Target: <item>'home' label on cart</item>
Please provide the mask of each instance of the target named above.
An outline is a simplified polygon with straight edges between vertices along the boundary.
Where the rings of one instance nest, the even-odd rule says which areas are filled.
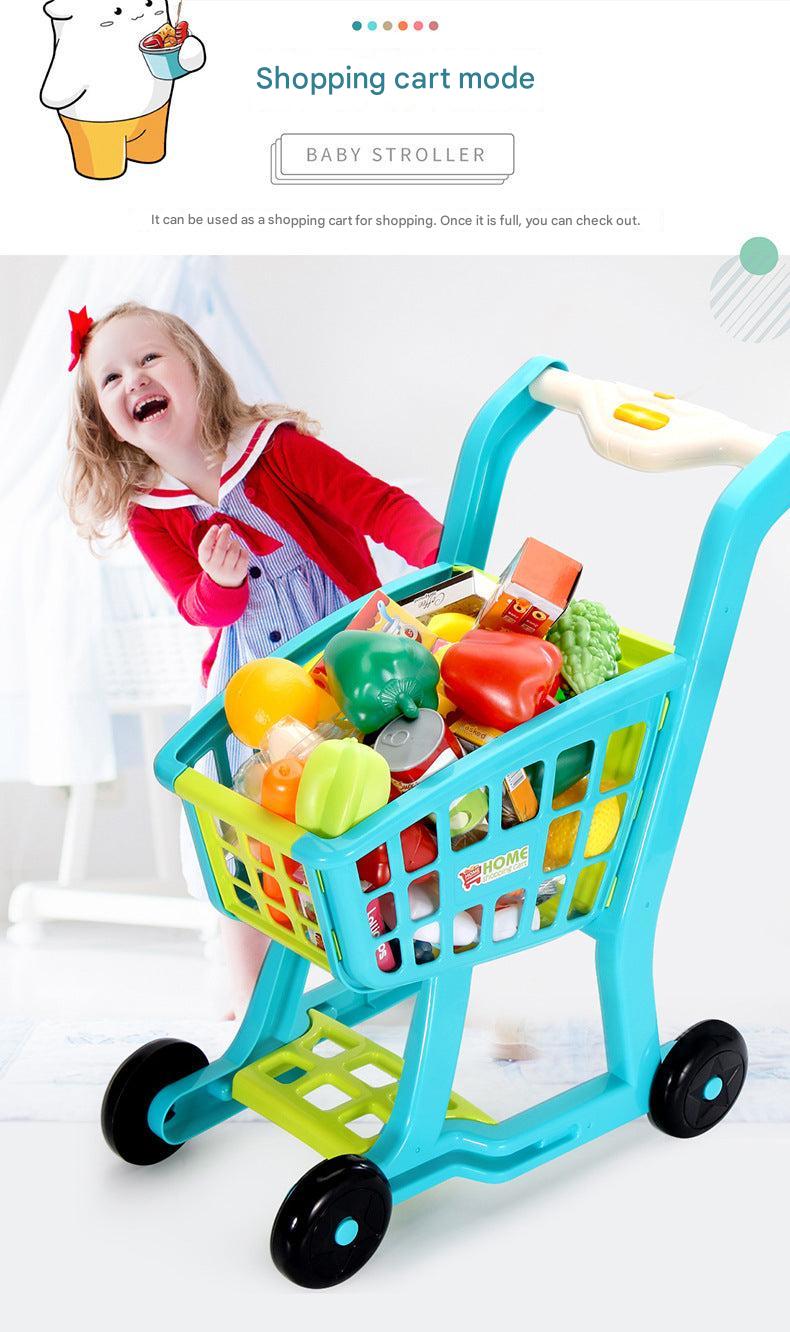
[[[526,845],[503,854],[484,861],[473,864],[458,872],[458,876],[465,891],[477,886],[481,886],[526,868],[529,862],[529,846]]]

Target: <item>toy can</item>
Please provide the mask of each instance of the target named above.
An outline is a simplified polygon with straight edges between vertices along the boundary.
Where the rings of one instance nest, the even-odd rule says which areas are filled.
[[[380,901],[376,899],[367,904],[366,911],[371,934],[377,940],[381,934],[385,933],[387,928],[384,919]],[[378,945],[376,949],[376,958],[380,971],[390,971],[396,969],[396,960],[391,946],[387,941]]]
[[[385,758],[390,768],[393,787],[399,793],[407,791],[421,781],[464,755],[464,749],[436,710],[422,708],[415,719],[397,718],[382,729],[373,748]]]

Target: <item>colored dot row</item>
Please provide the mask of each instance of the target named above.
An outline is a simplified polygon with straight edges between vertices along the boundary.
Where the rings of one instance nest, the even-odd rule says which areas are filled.
[[[375,21],[369,21],[364,25],[362,21],[356,20],[351,25],[354,31],[359,32],[365,27],[370,31],[376,31],[379,26],[385,31],[395,30],[404,31],[408,30],[410,24],[405,21],[394,23],[390,21],[385,21],[380,25]],[[425,29],[431,31],[438,31],[439,23],[433,19],[427,23],[417,20],[410,25],[416,32]]]

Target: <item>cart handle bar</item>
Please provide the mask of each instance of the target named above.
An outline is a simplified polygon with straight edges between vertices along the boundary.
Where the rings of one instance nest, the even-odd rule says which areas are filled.
[[[623,384],[589,379],[562,369],[548,368],[536,377],[528,389],[532,398],[547,406],[576,414],[580,418],[592,447],[601,457],[637,470],[653,472],[712,465],[745,466],[771,442],[773,436],[733,420],[718,412],[689,403],[668,394],[652,392]]]

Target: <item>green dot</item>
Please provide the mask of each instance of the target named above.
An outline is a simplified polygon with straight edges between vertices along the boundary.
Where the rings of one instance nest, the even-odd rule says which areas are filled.
[[[739,257],[742,265],[747,272],[754,275],[764,275],[772,271],[778,263],[779,254],[777,246],[770,240],[764,237],[753,237],[746,241],[741,248]]]

